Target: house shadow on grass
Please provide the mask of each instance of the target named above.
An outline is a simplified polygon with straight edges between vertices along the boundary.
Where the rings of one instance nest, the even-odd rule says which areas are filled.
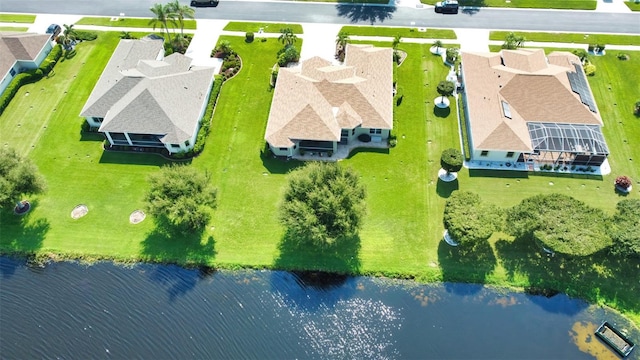
[[[383,154],[387,155],[391,152],[389,148],[370,148],[360,147],[352,150],[347,157],[347,159],[349,159],[356,155],[360,153],[368,153]]]
[[[461,295],[471,295],[476,293],[482,289],[482,285],[476,287],[462,286],[456,286],[456,282],[464,282],[482,284],[486,282],[486,278],[494,269],[497,264],[496,258],[488,241],[481,241],[472,247],[459,246],[455,247],[448,245],[445,241],[441,241],[438,248],[438,260],[442,269],[443,280],[447,291]]]
[[[366,23],[373,25],[376,23],[383,23],[385,20],[393,18],[393,13],[397,10],[396,6],[378,6],[374,5],[372,6],[362,3],[352,3],[344,1],[345,2],[340,2],[335,6],[338,12],[338,16],[346,18],[353,24],[362,23]]]
[[[305,164],[303,161],[292,159],[286,159],[275,157],[271,151],[267,149],[262,151],[260,155],[264,168],[272,174],[285,174]]]
[[[289,270],[286,280],[292,282],[282,294],[283,300],[290,306],[308,311],[314,311],[322,307],[330,306],[340,300],[351,297],[356,290],[355,286],[346,286],[345,283],[352,279],[347,275],[357,273],[361,266],[359,257],[360,245],[360,239],[357,235],[340,239],[333,244],[322,248],[312,245],[308,241],[297,239],[293,233],[287,232],[283,237],[278,247],[280,253],[274,264],[274,268]],[[276,273],[272,276],[283,276]]]
[[[172,163],[170,160],[164,158],[158,154],[146,153],[123,152],[117,151],[110,151],[104,150],[100,158],[100,163],[118,164],[127,165],[139,165],[160,166]],[[188,160],[181,163],[190,163],[192,160]]]
[[[444,198],[448,198],[451,196],[452,192],[458,190],[459,188],[459,182],[457,178],[454,180],[449,182],[443,181],[442,180],[438,178],[436,189],[437,194],[441,197]]]
[[[469,169],[469,177],[476,177],[499,178],[529,178],[528,172],[524,171],[509,171],[497,170],[475,169]]]

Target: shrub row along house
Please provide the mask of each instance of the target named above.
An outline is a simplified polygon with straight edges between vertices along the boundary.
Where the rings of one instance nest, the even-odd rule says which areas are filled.
[[[96,128],[105,135],[111,146],[117,146],[166,149],[169,154],[187,152],[193,148],[210,93],[214,72],[214,67],[192,66],[192,58],[176,53],[172,54],[164,58],[163,39],[146,38],[139,40],[121,40],[100,77],[80,114],[92,128]]]
[[[471,160],[506,162],[508,166],[520,164],[519,168],[533,170],[535,165],[551,164],[567,166],[600,166],[606,161],[609,151],[601,130],[603,122],[578,57],[568,52],[552,52],[547,57],[542,49],[520,49],[516,50],[504,50],[499,53],[462,53],[461,75],[465,90],[463,94],[467,119]]]
[[[0,32],[0,94],[2,94],[15,76],[24,71],[33,69],[37,69],[51,51],[53,47],[50,35],[44,34],[28,33]]]
[[[291,157],[306,152],[333,153],[337,151],[339,146],[353,144],[361,134],[370,134],[372,142],[386,142],[393,125],[393,50],[389,48],[380,48],[369,45],[359,45],[347,44],[344,65],[333,65],[327,60],[317,57],[303,61],[300,67],[292,68],[283,68],[279,71],[265,133],[265,139],[276,156]]]

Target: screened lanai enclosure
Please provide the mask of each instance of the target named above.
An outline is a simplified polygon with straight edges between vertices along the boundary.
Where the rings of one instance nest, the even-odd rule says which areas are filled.
[[[548,163],[566,165],[589,166],[600,166],[608,156],[609,152],[606,142],[599,126],[595,125],[528,122],[527,125],[534,153],[521,155],[521,161],[534,161],[540,163]]]

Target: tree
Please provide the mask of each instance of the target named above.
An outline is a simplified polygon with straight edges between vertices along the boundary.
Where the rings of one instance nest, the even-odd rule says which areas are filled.
[[[216,207],[217,190],[210,182],[210,175],[199,171],[192,166],[180,165],[164,166],[160,171],[149,176],[150,188],[146,196],[149,213],[155,216],[160,224],[166,224],[175,229],[185,232],[189,232],[202,230],[211,218],[210,210]]]
[[[615,186],[621,188],[619,189],[625,190],[629,189],[632,185],[632,179],[627,176],[621,175],[623,176],[618,176],[615,181]]]
[[[158,3],[156,3],[149,10],[156,16],[150,20],[149,24],[153,25],[154,31],[158,27],[165,30],[167,35],[167,39],[170,39],[168,22],[171,21],[171,14],[169,6]]]
[[[459,52],[457,48],[447,48],[446,53],[446,61],[451,64],[454,64],[456,61],[458,57],[458,54]]]
[[[392,47],[394,51],[396,51],[398,47],[401,42],[401,36],[398,34],[396,34],[392,42]]]
[[[18,209],[22,207],[21,196],[25,195],[36,194],[44,192],[46,187],[44,180],[33,163],[27,158],[23,158],[12,148],[1,147],[0,150],[0,206],[4,208],[17,205]]]
[[[453,82],[449,81],[441,81],[437,86],[437,91],[442,97],[441,102],[444,102],[444,98],[447,97],[452,96],[453,93],[455,89],[455,85]]]
[[[440,161],[442,169],[446,170],[448,175],[451,172],[456,172],[460,171],[463,165],[463,158],[462,154],[458,149],[452,148],[448,148],[442,152],[441,161]]]
[[[365,196],[365,189],[359,180],[359,175],[350,169],[341,167],[336,163],[313,162],[292,172],[289,176],[289,182],[280,211],[280,221],[299,241],[306,241],[318,246],[325,246],[330,245],[343,238],[355,235],[359,229],[366,211]]]
[[[346,31],[342,31],[337,34],[336,41],[336,58],[340,60],[340,61],[344,61],[346,46],[349,39],[349,35]]]
[[[640,257],[640,199],[625,199],[617,203],[617,212],[612,219],[612,225],[609,229],[609,234],[613,241],[613,245],[610,249],[611,253],[618,256],[631,256]]]
[[[517,35],[513,32],[509,32],[511,33],[508,33],[502,46],[502,49],[514,50],[518,48],[523,47],[526,40],[524,36],[521,35]]]
[[[524,200],[519,204],[508,210],[506,220],[509,225],[507,229],[510,234],[519,238],[532,239],[551,251],[576,256],[584,256],[592,254],[611,245],[611,238],[607,235],[608,217],[601,209],[591,207],[569,196],[560,194],[536,195]]]
[[[288,28],[279,29],[281,34],[278,39],[281,43],[283,43],[285,47],[291,47],[297,40],[297,36],[296,36],[291,28],[287,27]]]
[[[582,49],[576,49],[571,52],[579,58],[582,64],[586,64],[584,63],[586,62],[588,57],[588,53],[586,50]]]
[[[440,50],[443,46],[443,44],[441,40],[436,40],[435,42],[434,40],[433,47],[437,48],[436,49],[436,53],[438,53],[439,55]]]
[[[480,198],[477,194],[466,191],[454,191],[446,203],[444,213],[444,224],[452,238],[462,246],[467,246],[472,247],[476,245],[481,241],[485,241],[496,231],[500,231],[503,219],[501,209],[495,206],[482,203]]]
[[[190,19],[194,19],[195,14],[195,10],[189,6],[180,4],[179,0],[175,0],[167,4],[167,6],[169,13],[169,17],[173,19],[177,19],[178,23],[180,27],[180,33],[183,38],[184,36],[184,19],[186,18]]]
[[[130,32],[126,31],[122,31],[120,34],[120,38],[123,39],[135,39],[135,38]]]
[[[59,36],[57,41],[66,49],[64,50],[70,50],[72,47],[72,43],[76,40],[77,36],[77,34],[74,28],[74,24],[69,25],[65,24],[63,24],[64,30],[60,36]]]

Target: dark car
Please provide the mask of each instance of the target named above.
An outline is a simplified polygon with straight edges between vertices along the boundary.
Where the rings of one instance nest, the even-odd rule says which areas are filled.
[[[218,5],[219,1],[217,0],[191,0],[190,5],[193,7],[215,7]]]
[[[61,27],[59,25],[55,24],[52,24],[47,28],[46,33],[47,34],[51,34],[51,38],[54,39],[59,35],[61,31]]]
[[[435,12],[438,13],[449,13],[456,14],[458,13],[459,7],[458,1],[454,0],[444,0],[435,4]]]

